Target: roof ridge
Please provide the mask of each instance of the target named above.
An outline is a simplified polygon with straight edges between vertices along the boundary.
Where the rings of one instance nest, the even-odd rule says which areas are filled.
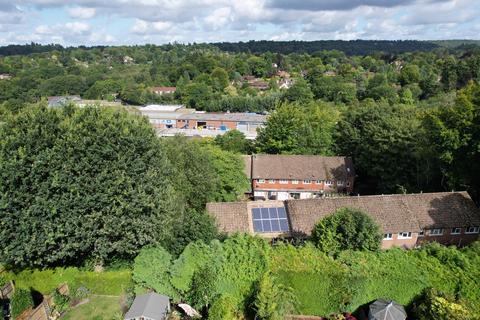
[[[389,194],[373,195],[339,196],[332,196],[319,198],[303,199],[290,199],[285,201],[314,201],[332,199],[358,198],[377,197],[381,198],[394,197],[420,196],[425,195],[430,195],[453,194],[465,194],[469,195],[467,191],[450,191],[446,192],[424,192],[420,193],[398,194]]]

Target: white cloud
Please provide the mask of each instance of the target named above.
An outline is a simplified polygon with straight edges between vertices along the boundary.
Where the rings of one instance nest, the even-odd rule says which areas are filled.
[[[172,23],[163,21],[149,22],[143,20],[137,19],[134,24],[131,30],[133,32],[137,34],[144,34],[142,35],[151,34],[164,33],[171,29],[172,27]]]
[[[173,41],[185,42],[234,41],[257,39],[294,40],[343,39],[398,39],[479,38],[478,27],[480,23],[480,1],[475,0],[68,0],[0,0],[0,34],[4,42],[10,39],[17,42],[26,35],[32,34],[32,39],[40,37],[45,42],[52,41],[54,36],[72,44],[111,43],[141,43],[150,42],[159,43]],[[61,12],[72,20],[59,24],[49,24],[44,14],[51,9]],[[94,17],[88,24],[83,21]]]
[[[88,23],[80,22],[69,22],[64,25],[64,26],[67,30],[76,35],[88,33],[91,29],[90,25]]]
[[[95,16],[96,12],[96,9],[94,8],[80,7],[75,7],[68,9],[68,11],[69,15],[73,18],[84,19],[89,19]]]
[[[216,30],[217,29],[226,25],[233,20],[231,8],[227,7],[223,7],[225,8],[220,8],[215,10],[209,15],[204,20],[207,26],[209,26]]]

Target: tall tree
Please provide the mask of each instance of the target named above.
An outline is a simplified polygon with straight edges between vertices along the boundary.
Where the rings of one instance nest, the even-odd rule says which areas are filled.
[[[42,266],[73,263],[78,263],[87,258],[103,261],[115,258],[127,258],[135,256],[141,247],[150,243],[165,243],[172,235],[178,213],[177,198],[171,182],[171,167],[154,132],[146,120],[122,112],[91,107],[80,109],[72,107],[56,110],[35,106],[8,118],[0,128],[0,243],[0,260],[10,265],[27,266]]]

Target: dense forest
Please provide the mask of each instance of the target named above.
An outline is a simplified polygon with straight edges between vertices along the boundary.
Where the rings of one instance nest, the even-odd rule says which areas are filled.
[[[430,51],[441,46],[428,41],[408,40],[399,40],[395,41],[383,40],[353,40],[349,41],[335,40],[305,41],[264,41],[255,41],[232,43],[228,42],[216,43],[212,43],[223,51],[234,52],[249,52],[257,54],[269,52],[274,52],[283,54],[298,53],[307,53],[312,54],[316,52],[327,50],[336,50],[341,51],[350,56],[355,55],[365,55],[372,54],[376,52],[383,52],[389,54],[395,54],[418,51]]]

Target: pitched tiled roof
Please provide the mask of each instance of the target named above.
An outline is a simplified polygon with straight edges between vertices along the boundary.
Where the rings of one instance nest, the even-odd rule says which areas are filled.
[[[252,179],[296,179],[301,180],[305,179],[316,180],[326,180],[334,178],[338,180],[346,180],[347,177],[354,176],[353,160],[349,157],[329,157],[310,155],[254,155],[252,158],[253,171],[252,169]]]
[[[301,200],[288,200],[284,202],[276,201],[275,205],[279,206],[284,205],[290,220],[291,234],[309,235],[314,225],[320,220],[340,208],[348,207],[363,210],[373,218],[379,225],[384,233],[395,233],[405,231],[417,232],[422,229],[464,227],[471,226],[480,226],[480,210],[474,203],[467,192],[445,192],[439,193],[406,194],[344,197],[331,197]],[[253,233],[249,210],[253,207],[272,206],[270,201],[258,201],[254,202],[220,203],[211,203],[207,205],[207,211],[215,217],[220,229],[228,233],[237,232]]]
[[[251,179],[252,171],[252,156],[248,155],[242,155],[242,159],[244,163],[244,172],[248,179]]]
[[[247,233],[251,233],[251,228],[249,222],[249,216],[247,210],[247,202],[231,202],[229,203],[208,203],[206,209],[216,220],[217,225],[220,232],[233,233],[238,232]]]
[[[334,212],[338,209],[345,207],[359,209],[369,214],[385,233],[395,233],[405,231],[419,231],[420,227],[417,219],[402,196],[394,195],[390,196],[330,197],[317,199],[297,200],[288,201],[286,205],[287,207],[293,228],[292,232],[309,235],[315,224],[323,218]]]
[[[448,228],[474,226],[480,226],[480,210],[475,204],[467,192],[447,192],[443,193],[428,193],[421,195],[410,195],[408,203],[413,213],[417,216],[421,228]]]

